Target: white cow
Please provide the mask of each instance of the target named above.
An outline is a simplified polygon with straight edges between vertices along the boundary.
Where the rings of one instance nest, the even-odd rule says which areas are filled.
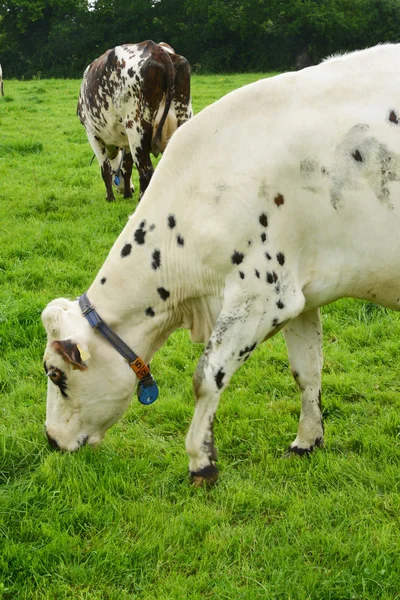
[[[4,85],[2,77],[2,68],[0,63],[0,91],[2,96],[4,96]]]
[[[171,333],[179,327],[190,329],[193,340],[207,344],[194,375],[195,411],[186,442],[191,474],[197,484],[217,478],[216,455],[213,443],[213,421],[220,397],[231,377],[256,347],[282,329],[288,348],[291,369],[302,393],[302,408],[297,436],[288,451],[302,455],[323,444],[321,401],[322,338],[319,307],[346,296],[369,300],[392,309],[400,308],[400,86],[396,87],[400,68],[400,45],[386,45],[329,60],[318,66],[260,81],[232,92],[197,115],[174,135],[143,199],[115,243],[83,301],[53,300],[42,313],[48,337],[44,358],[49,377],[46,426],[49,440],[56,447],[70,451],[100,441],[109,427],[125,412],[138,380],[125,358],[83,317],[82,309],[96,326],[89,302],[101,317],[143,360],[127,358],[148,377],[141,383],[141,394],[151,382],[145,366]]]

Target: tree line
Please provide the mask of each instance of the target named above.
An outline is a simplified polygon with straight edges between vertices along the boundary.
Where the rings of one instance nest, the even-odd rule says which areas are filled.
[[[312,64],[333,53],[363,48],[388,41],[395,42],[399,39],[400,13],[400,0],[0,0],[0,58],[5,78],[59,77],[64,78],[80,78],[85,67],[108,48],[123,43],[137,42],[149,39],[168,42],[176,51],[188,59],[194,72],[222,73],[297,69]]]

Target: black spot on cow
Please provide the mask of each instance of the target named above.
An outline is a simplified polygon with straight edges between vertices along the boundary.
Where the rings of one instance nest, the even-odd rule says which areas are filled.
[[[174,215],[169,215],[168,218],[168,225],[170,229],[173,229],[176,225],[176,220]]]
[[[148,307],[145,311],[146,316],[154,317],[155,315],[155,313],[152,307]]]
[[[218,458],[217,452],[215,448],[213,431],[214,415],[209,418],[209,433],[203,442],[203,448],[207,453],[210,459],[215,461],[219,459]]]
[[[152,257],[152,261],[151,265],[154,270],[157,270],[161,265],[161,255],[160,250],[157,249],[153,251]]]
[[[255,270],[255,274],[258,279],[260,279],[260,273],[256,268]]]
[[[101,284],[104,285],[107,279],[105,278],[107,277],[103,277],[100,281]]]
[[[177,244],[182,247],[184,246],[184,241],[183,237],[179,234],[177,236]]]
[[[121,251],[121,257],[125,257],[129,255],[130,254],[132,249],[132,245],[128,243],[126,244],[125,244]]]
[[[138,245],[141,245],[145,243],[146,231],[144,230],[145,222],[143,221],[135,232],[134,235],[134,239]]]
[[[249,247],[252,246],[252,240],[248,240],[248,245]]]
[[[241,264],[244,258],[244,254],[239,252],[235,250],[231,257],[231,260],[233,264],[237,264],[237,265]]]
[[[267,227],[268,225],[268,218],[266,214],[265,213],[261,213],[260,217],[259,215],[259,220],[260,224],[264,227]]]
[[[247,346],[243,349],[239,351],[239,356],[241,357],[252,352],[255,348],[257,344],[256,343],[256,342],[250,346]]]
[[[363,158],[359,150],[357,149],[352,153],[352,157],[353,157],[355,161],[359,162],[363,162]]]
[[[279,252],[277,255],[277,259],[279,264],[282,266],[285,262],[285,257],[283,253]]]
[[[283,309],[284,307],[284,303],[280,300],[279,299],[276,303],[276,305],[279,309]]]
[[[244,272],[240,271],[239,270],[239,275],[242,280],[243,278],[244,280],[245,276]]]
[[[151,224],[149,227],[149,231],[153,231],[154,230],[156,226],[155,224]]]
[[[265,252],[265,257],[269,260],[271,260],[272,257],[271,256],[268,252]]]
[[[389,116],[389,121],[397,125],[399,122],[397,115],[394,110],[391,110]]]
[[[274,328],[277,327],[277,326],[279,322],[280,321],[276,318],[274,318],[272,322],[272,325]]]
[[[341,199],[341,195],[336,190],[332,189],[331,188],[330,192],[331,204],[336,211],[339,204]]]
[[[218,389],[221,389],[223,386],[223,380],[225,376],[225,374],[221,367],[215,376],[215,381]]]
[[[278,279],[278,277],[275,271],[274,270],[272,274],[273,278],[273,282],[276,283]]]
[[[326,177],[329,177],[330,175],[330,173],[328,169],[324,166],[322,166],[321,169],[321,174]]]
[[[272,273],[268,272],[267,271],[266,278],[268,283],[271,284],[272,284],[274,280],[273,281],[273,277]]]
[[[284,204],[284,196],[282,194],[278,193],[276,197],[274,199],[274,203],[279,207]]]
[[[262,235],[260,236],[261,238],[262,243],[264,243],[266,241],[267,237],[266,233],[264,232],[260,234]]]
[[[127,72],[128,76],[131,78],[133,77],[134,71],[132,67],[130,67]]]
[[[160,297],[163,301],[165,301],[169,298],[170,294],[170,292],[164,288],[162,287],[157,288],[157,290]]]

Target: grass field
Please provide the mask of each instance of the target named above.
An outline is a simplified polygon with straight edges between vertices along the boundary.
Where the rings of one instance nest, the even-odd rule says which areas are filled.
[[[187,331],[176,331],[151,364],[160,388],[161,398],[151,407],[142,407],[135,399],[123,419],[111,429],[98,449],[84,448],[73,455],[50,451],[44,436],[46,382],[41,361],[46,339],[39,319],[43,307],[56,296],[75,297],[87,289],[138,199],[106,203],[104,186],[83,129],[75,115],[79,81],[39,80],[26,82],[5,81],[5,95],[0,104],[0,598],[16,600],[128,600],[222,599],[363,600],[400,598],[400,474],[400,371],[399,358],[400,316],[372,305],[345,299],[323,309],[324,338],[323,407],[326,447],[305,460],[279,458],[296,434],[300,406],[299,395],[289,371],[285,346],[280,334],[255,352],[233,379],[222,398],[215,425],[216,444],[219,451],[220,481],[210,490],[192,488],[189,482],[184,440],[193,412],[191,377],[202,348],[191,343]],[[262,76],[195,76],[192,83],[195,112],[235,88]]]

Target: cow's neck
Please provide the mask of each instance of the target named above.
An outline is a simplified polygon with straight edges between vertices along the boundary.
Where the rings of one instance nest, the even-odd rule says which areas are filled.
[[[118,238],[88,291],[89,298],[101,316],[145,361],[149,361],[173,331],[180,327],[191,329],[192,338],[196,341],[206,342],[211,332],[219,309],[220,292],[217,280],[212,274],[202,272],[197,262],[179,238],[179,229],[170,218],[170,213],[165,207],[155,211],[147,210],[142,202]]]

